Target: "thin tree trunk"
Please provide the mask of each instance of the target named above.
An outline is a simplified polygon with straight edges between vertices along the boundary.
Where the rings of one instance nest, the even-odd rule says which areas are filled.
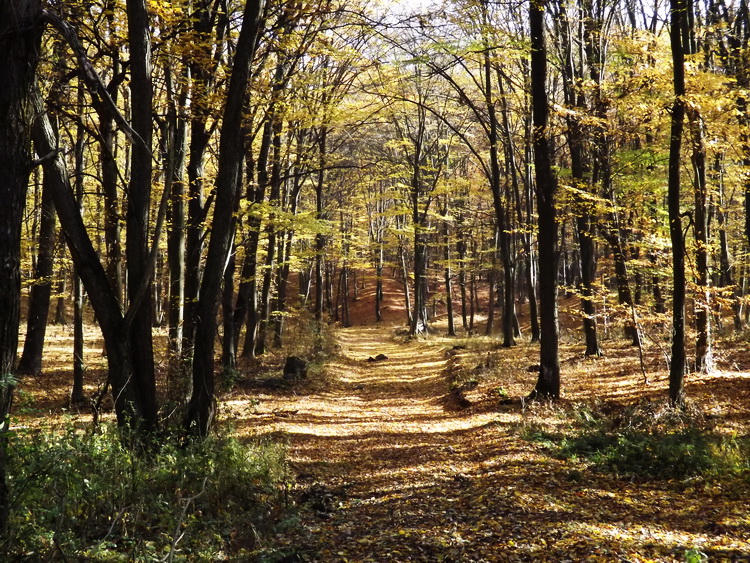
[[[442,214],[444,218],[442,222],[443,234],[444,283],[445,287],[448,328],[448,336],[456,336],[454,318],[452,291],[452,274],[451,263],[450,240],[450,233],[448,219],[448,214],[449,196],[444,197],[443,213]]]
[[[222,367],[225,373],[229,373],[236,368],[236,356],[234,328],[234,277],[236,266],[235,248],[231,243],[223,278],[222,297],[221,307],[222,311],[222,326],[223,330],[222,339]]]
[[[48,184],[50,180],[45,180],[42,191],[41,216],[38,239],[38,250],[34,278],[34,283],[31,287],[27,320],[27,328],[22,355],[18,363],[17,373],[38,376],[42,371],[42,360],[51,296],[51,292],[55,238],[56,219],[51,191]]]
[[[262,217],[256,208],[264,202],[267,187],[269,183],[268,165],[273,138],[273,126],[269,114],[264,125],[257,162],[254,167],[257,171],[257,187],[253,190],[252,199],[255,213],[251,214],[249,225],[248,241],[242,275],[243,285],[239,291],[238,298],[246,298],[247,308],[247,325],[243,353],[244,357],[255,357],[255,344],[257,339],[260,320],[258,297],[258,276],[257,255],[260,242]],[[239,317],[241,308],[238,303],[236,313]],[[247,168],[251,168],[249,162]]]
[[[323,306],[324,289],[323,270],[325,239],[322,232],[317,232],[315,240],[316,249],[315,266],[315,318],[318,332],[322,330]],[[322,126],[320,130],[318,142],[319,144],[319,168],[317,181],[315,187],[316,209],[316,219],[321,225],[323,220],[323,193],[325,182],[325,167],[327,155],[327,135],[328,131],[327,127]]]
[[[61,267],[58,272],[58,282],[56,290],[58,295],[56,301],[54,324],[63,325],[67,324],[66,303],[66,299],[68,271],[65,268]]]
[[[696,249],[696,278],[697,290],[695,302],[696,342],[696,355],[695,368],[698,373],[709,373],[713,368],[713,363],[711,349],[711,338],[708,261],[709,256],[706,170],[705,162],[706,152],[702,120],[696,108],[687,110],[687,115],[692,138],[692,152],[691,159],[693,167],[695,208],[694,213],[694,226]]]
[[[673,82],[675,98],[672,108],[671,123],[668,189],[668,208],[670,237],[672,245],[673,267],[673,305],[672,350],[670,365],[669,390],[670,403],[674,406],[682,406],[685,400],[684,379],[686,363],[685,350],[685,251],[680,208],[680,173],[682,137],[685,112],[685,102],[684,47],[681,40],[681,30],[684,24],[686,7],[685,0],[671,0],[671,21],[670,34],[673,64]]]
[[[83,404],[85,400],[83,387],[85,367],[84,358],[84,321],[83,317],[84,297],[84,290],[82,281],[75,267],[74,282],[74,316],[73,361],[73,379],[70,398],[72,404]],[[76,202],[81,216],[83,216],[84,192],[84,132],[83,127],[79,125],[76,136],[75,153],[75,170],[74,181]],[[108,273],[112,290],[116,297],[122,297],[118,290],[122,288],[111,278],[111,271]],[[83,102],[83,89],[79,88],[79,102]]]
[[[467,246],[462,233],[460,233],[457,243],[457,250],[459,262],[459,271],[458,276],[459,288],[461,299],[461,303],[462,325],[464,330],[468,330],[467,305],[466,280],[466,270],[467,254],[466,250]]]
[[[168,139],[166,145],[165,189],[169,189],[171,196],[169,213],[168,252],[169,274],[169,298],[168,313],[169,335],[168,346],[171,365],[170,372],[174,373],[182,354],[184,310],[186,256],[186,224],[185,201],[186,191],[183,179],[185,164],[187,132],[187,121],[179,116],[177,102],[174,98],[171,76],[168,65],[165,65],[165,75],[168,88],[168,104],[167,127]],[[186,100],[186,89],[182,90],[179,102],[183,107]]]

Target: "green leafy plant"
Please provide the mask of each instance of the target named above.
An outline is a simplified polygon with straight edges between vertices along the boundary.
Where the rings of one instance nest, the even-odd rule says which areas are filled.
[[[268,442],[242,443],[232,436],[214,436],[202,442],[179,443],[177,436],[163,436],[158,447],[135,451],[123,446],[125,441],[116,428],[104,426],[98,434],[83,433],[71,427],[62,432],[33,432],[15,433],[10,437],[8,473],[12,505],[8,536],[0,544],[0,557],[43,559],[54,552],[75,558],[115,559],[126,553],[138,558],[162,558],[179,554],[189,557],[213,559],[230,542],[252,547],[288,510],[284,445]]]
[[[631,408],[622,413],[603,414],[586,406],[578,406],[568,414],[569,423],[568,428],[549,430],[540,425],[529,424],[520,432],[523,438],[540,444],[557,456],[566,459],[584,459],[598,469],[629,476],[656,479],[683,479],[693,477],[716,479],[733,477],[750,478],[750,439],[716,433],[702,427],[696,416],[674,409],[655,408],[651,403]]]

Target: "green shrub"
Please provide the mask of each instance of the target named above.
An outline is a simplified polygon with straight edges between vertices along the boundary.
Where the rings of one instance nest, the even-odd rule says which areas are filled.
[[[54,551],[66,557],[104,559],[163,558],[172,551],[174,556],[192,558],[213,558],[231,542],[250,548],[286,509],[285,447],[272,443],[243,444],[230,436],[216,436],[180,447],[175,436],[167,436],[159,447],[136,453],[123,446],[123,439],[115,428],[105,426],[102,432],[93,435],[70,429],[62,433],[36,432],[14,433],[9,444],[8,474],[12,504],[8,535],[0,544],[0,557],[45,558]]]
[[[750,439],[719,434],[704,427],[698,414],[667,408],[650,403],[629,408],[623,412],[603,414],[588,407],[579,407],[568,413],[569,425],[565,430],[548,431],[538,424],[525,427],[522,435],[525,439],[539,443],[555,455],[565,459],[582,459],[591,463],[595,468],[626,476],[656,479],[684,479],[694,477],[716,479],[737,477],[750,478]]]

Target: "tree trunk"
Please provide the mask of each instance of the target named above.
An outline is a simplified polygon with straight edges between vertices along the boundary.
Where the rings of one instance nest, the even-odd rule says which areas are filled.
[[[546,88],[547,70],[547,56],[544,25],[545,0],[530,0],[531,68],[534,161],[536,174],[536,192],[539,220],[539,233],[538,237],[540,278],[539,283],[540,317],[540,364],[539,377],[530,397],[542,399],[557,399],[560,395],[560,376],[557,291],[558,247],[558,237],[555,204],[557,181],[552,169],[552,157],[549,139],[549,108]]]
[[[4,533],[8,523],[9,505],[9,494],[6,481],[7,435],[14,390],[20,310],[21,229],[31,162],[29,127],[33,119],[30,95],[41,45],[41,27],[39,23],[41,4],[34,0],[4,1],[0,2],[0,66],[3,70],[4,80],[0,93],[0,175],[4,179],[0,183],[0,295],[0,536]]]
[[[61,267],[58,271],[57,297],[56,300],[54,324],[63,325],[67,324],[66,302],[66,297],[68,272],[66,268]]]
[[[452,274],[451,263],[450,240],[450,235],[448,219],[448,210],[449,198],[447,195],[444,199],[443,214],[444,220],[442,221],[443,235],[444,280],[446,299],[446,304],[448,327],[448,336],[456,336],[454,318],[452,291]]]
[[[170,371],[174,373],[182,353],[184,312],[186,257],[186,225],[185,200],[186,192],[183,174],[185,165],[187,129],[186,120],[179,115],[176,101],[174,96],[169,66],[165,64],[165,75],[168,88],[168,102],[166,156],[165,187],[171,193],[171,204],[169,210],[168,253],[169,273],[169,305],[168,312],[169,338],[168,342],[170,361],[172,365]],[[185,105],[186,89],[182,90],[179,102],[181,106]]]
[[[499,246],[504,271],[503,290],[503,320],[502,324],[503,338],[503,347],[511,347],[515,345],[513,325],[513,320],[515,313],[515,280],[514,265],[511,247],[511,237],[508,224],[508,217],[502,197],[501,186],[501,175],[499,157],[500,146],[499,123],[496,112],[492,83],[492,70],[489,44],[485,40],[484,60],[484,90],[485,102],[490,126],[488,135],[490,156],[490,184],[497,227]],[[482,3],[483,14],[486,19],[486,5]]]
[[[264,198],[264,191],[256,181],[255,166],[251,151],[247,151],[245,168],[246,174],[247,192],[245,198],[250,205],[246,221],[247,225],[244,235],[245,242],[244,247],[244,257],[241,269],[238,289],[233,311],[233,344],[235,357],[238,353],[240,334],[243,326],[247,323],[246,344],[243,350],[243,356],[247,352],[252,355],[256,323],[251,330],[249,322],[251,317],[250,312],[252,308],[253,312],[257,306],[256,283],[255,278],[256,274],[257,254],[260,232],[259,232],[261,221],[257,208]],[[246,139],[247,147],[252,143],[252,139]],[[257,317],[253,316],[253,321]]]
[[[672,351],[670,364],[669,393],[670,402],[674,406],[682,406],[685,400],[684,381],[686,363],[685,350],[685,251],[680,208],[680,173],[682,137],[685,112],[684,96],[685,92],[684,53],[682,41],[681,30],[685,22],[686,0],[671,0],[671,21],[670,34],[673,64],[673,82],[675,98],[672,106],[670,144],[668,190],[668,204],[669,226],[673,260],[673,306]]]
[[[44,171],[50,178],[55,206],[76,270],[88,292],[103,335],[107,351],[109,378],[111,382],[118,425],[139,429],[149,427],[144,414],[148,412],[141,402],[141,394],[136,392],[126,335],[127,327],[109,279],[89,238],[77,203],[73,195],[63,157],[59,154],[44,162]],[[49,119],[44,110],[40,95],[36,92],[34,98],[34,108],[37,114],[33,130],[34,143],[38,154],[49,155],[57,150],[57,140]]]
[[[275,310],[279,313],[274,324],[274,344],[276,348],[281,348],[285,321],[285,313],[287,309],[287,297],[291,267],[291,257],[295,231],[292,225],[283,233],[280,245],[281,256],[278,277],[277,305]],[[298,154],[294,168],[294,179],[291,192],[289,196],[287,213],[293,218],[297,215],[300,192],[303,184],[301,156],[308,132],[303,131],[298,134]]]
[[[317,232],[315,239],[316,250],[315,265],[315,318],[318,332],[322,330],[321,326],[323,315],[323,296],[324,292],[323,267],[323,261],[325,241],[323,233]],[[323,193],[325,182],[325,167],[327,155],[327,135],[328,131],[327,127],[322,126],[320,130],[318,142],[319,144],[319,167],[318,176],[315,187],[316,211],[316,219],[322,227],[323,215]]]
[[[84,389],[84,374],[85,370],[84,355],[84,321],[83,317],[84,297],[84,288],[80,277],[77,273],[77,268],[74,268],[74,307],[73,324],[74,328],[73,347],[73,379],[70,397],[71,403],[81,405],[85,402]],[[79,124],[76,134],[75,156],[75,171],[74,178],[76,202],[81,216],[83,216],[84,194],[84,127]],[[116,298],[120,303],[121,295],[121,287],[117,280],[113,280],[109,270],[111,288]],[[79,102],[83,102],[83,88],[79,86]]]
[[[234,223],[232,219],[239,188],[238,182],[239,172],[244,156],[244,144],[242,140],[241,120],[251,62],[254,56],[257,35],[259,30],[263,0],[249,0],[246,5],[227,94],[222,123],[219,151],[218,171],[216,181],[216,202],[213,220],[213,228],[206,260],[206,268],[201,285],[196,330],[196,343],[193,364],[193,390],[188,407],[186,426],[195,436],[206,437],[211,428],[216,407],[214,376],[214,344],[221,283],[228,254],[233,236]]]
[[[691,161],[693,166],[695,207],[694,212],[694,226],[696,249],[696,279],[697,291],[695,301],[696,344],[696,355],[695,368],[698,373],[709,373],[713,368],[711,347],[710,304],[708,262],[709,258],[708,227],[706,169],[705,163],[706,153],[702,120],[697,108],[691,108],[687,112],[692,141],[692,150]]]
[[[221,306],[222,310],[222,325],[223,329],[222,340],[222,366],[225,373],[230,372],[236,368],[236,363],[234,325],[234,276],[236,267],[235,250],[234,245],[230,243],[229,256],[226,265],[223,277],[223,287],[221,292],[222,298]]]
[[[42,194],[41,211],[41,217],[38,240],[38,251],[33,285],[31,287],[27,320],[27,329],[22,356],[19,361],[16,373],[39,376],[42,371],[42,359],[51,297],[56,221],[54,206],[51,191],[48,185],[49,181],[45,178]]]
[[[464,330],[468,330],[467,304],[466,281],[466,272],[467,254],[466,250],[467,246],[464,237],[463,233],[459,233],[459,237],[457,243],[457,250],[459,262],[459,269],[458,276],[459,290],[461,298],[461,304],[462,326]]]
[[[257,255],[260,242],[262,218],[260,212],[255,208],[255,213],[251,215],[245,264],[243,266],[243,282],[248,285],[241,287],[240,294],[247,297],[247,325],[243,352],[243,356],[254,358],[256,354],[255,346],[257,341],[260,318],[258,295],[258,274]],[[268,171],[271,147],[273,142],[273,122],[271,118],[273,113],[270,108],[263,127],[260,148],[255,166],[257,170],[257,186],[253,194],[253,207],[260,206],[264,201],[267,188],[270,183]]]
[[[140,140],[132,145],[131,173],[128,189],[126,251],[127,263],[129,308],[136,307],[129,330],[128,341],[134,369],[135,389],[143,409],[144,423],[146,431],[157,426],[157,412],[152,330],[152,310],[153,304],[150,279],[145,294],[138,303],[138,292],[149,274],[149,247],[148,233],[152,178],[152,108],[153,98],[150,21],[144,0],[127,0],[128,40],[130,55],[130,95],[133,129]]]

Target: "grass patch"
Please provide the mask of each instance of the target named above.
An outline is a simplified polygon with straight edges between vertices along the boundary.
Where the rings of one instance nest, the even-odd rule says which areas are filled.
[[[69,428],[62,432],[16,432],[9,438],[8,461],[11,513],[8,533],[0,544],[0,559],[46,559],[50,558],[112,560],[193,559],[210,560],[220,558],[229,551],[234,555],[249,554],[262,546],[263,538],[287,511],[287,474],[284,445],[267,442],[244,445],[231,436],[219,435],[180,447],[176,437],[166,436],[159,448],[137,454],[123,446],[123,441],[115,427],[103,427],[102,432],[92,435]]]
[[[578,406],[569,411],[557,413],[566,422],[551,430],[547,425],[536,423],[525,425],[521,431],[522,438],[538,443],[558,458],[587,461],[596,469],[627,477],[667,480],[681,480],[699,477],[709,480],[740,479],[750,480],[750,441],[749,437],[728,436],[714,432],[698,413],[671,409],[663,405],[645,403],[622,411],[595,410],[585,406]]]

